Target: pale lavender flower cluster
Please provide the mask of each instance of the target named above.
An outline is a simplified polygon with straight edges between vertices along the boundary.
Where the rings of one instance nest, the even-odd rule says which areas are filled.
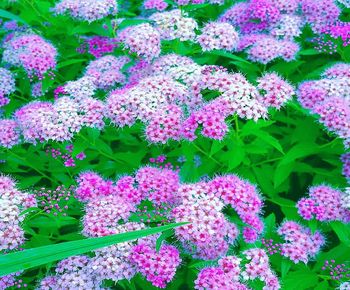
[[[202,29],[202,33],[198,36],[197,41],[201,46],[203,51],[209,51],[219,49],[230,51],[234,50],[238,46],[239,37],[237,32],[231,24],[223,22],[208,22]]]
[[[350,65],[346,64],[337,64],[326,70],[323,75],[324,79],[313,81],[306,81],[299,86],[298,93],[298,97],[299,101],[304,107],[309,109],[320,116],[319,120],[329,131],[334,133],[344,140],[345,147],[349,147],[350,137],[350,86],[349,69]]]
[[[134,26],[130,26],[126,28],[119,32],[117,40],[123,44],[130,52],[135,53],[140,57],[144,58],[147,60],[151,60],[154,58],[159,56],[161,51],[160,35],[159,31],[154,28],[148,23],[144,23]]]
[[[86,69],[85,76],[90,77],[94,79],[94,83],[97,88],[105,90],[109,89],[113,87],[117,84],[125,83],[126,79],[125,75],[121,71],[123,66],[131,60],[125,56],[116,57],[111,55],[107,55],[90,62]]]
[[[346,196],[342,191],[338,190],[326,185],[320,185],[309,188],[308,197],[300,199],[297,204],[298,212],[304,219],[309,220],[315,218],[320,221],[341,221],[345,223],[350,223],[350,210],[343,206]]]
[[[110,15],[116,15],[118,10],[117,4],[117,0],[97,0],[99,1],[91,0],[62,0],[56,4],[53,10],[57,14],[64,14],[68,13],[72,17],[78,20],[92,22],[101,19]]]
[[[26,215],[20,215],[22,211],[30,207],[36,206],[36,201],[34,195],[28,194],[24,192],[19,191],[16,187],[15,181],[5,175],[0,175],[0,251],[7,250],[12,250],[18,248],[25,240],[24,236],[24,232],[21,227],[21,223],[24,219]]]
[[[4,106],[10,102],[10,99],[7,97],[16,90],[15,83],[14,75],[8,70],[4,68],[0,68],[0,107]]]
[[[269,263],[269,259],[267,254],[263,249],[253,248],[243,252],[245,260],[245,265],[243,265],[242,259],[235,256],[227,256],[218,260],[218,267],[209,267],[201,270],[195,283],[195,289],[199,290],[214,289],[222,289],[249,290],[251,289],[244,284],[245,281],[259,279],[265,284],[262,290],[277,290],[281,288],[277,277],[273,272]]]
[[[37,101],[29,103],[16,111],[13,120],[4,119],[0,121],[3,126],[3,129],[0,134],[0,145],[7,147],[11,147],[20,141],[20,137],[19,133],[22,135],[25,142],[33,143],[42,142],[50,140],[59,141],[64,141],[72,138],[73,134],[77,132],[84,126],[102,129],[104,125],[103,116],[104,118],[104,104],[99,100],[89,97],[78,100],[73,99],[67,96],[57,99],[54,103],[48,102],[41,102]]]
[[[302,261],[306,264],[310,259],[315,257],[325,243],[325,240],[322,234],[318,230],[312,233],[310,229],[304,227],[293,221],[286,221],[278,228],[278,234],[283,237],[286,242],[280,245],[281,249],[281,254],[291,260],[295,263]]]
[[[20,131],[17,123],[15,120],[5,119],[0,120],[0,129],[1,127],[0,134],[0,145],[7,148],[10,148],[20,142]]]
[[[230,23],[239,28],[241,36],[238,45],[238,51],[246,51],[250,60],[266,64],[278,58],[288,61],[295,59],[296,54],[299,50],[299,45],[294,41],[294,37],[300,36],[303,24],[303,18],[298,15],[298,9],[299,1],[295,0],[291,1],[279,0],[251,0],[247,2],[240,2],[235,4],[230,8],[221,16],[220,21]]]
[[[155,28],[159,31],[161,39],[171,40],[175,39],[179,39],[182,41],[190,40],[194,40],[196,36],[195,31],[198,27],[197,22],[192,18],[188,17],[188,15],[182,12],[178,9],[169,11],[165,12],[160,12],[152,14],[149,19],[155,22]]]
[[[71,139],[83,126],[95,127],[100,129],[104,127],[104,116],[108,117],[117,127],[132,126],[135,122],[140,121],[146,125],[145,131],[147,140],[153,143],[165,143],[169,140],[196,139],[199,127],[203,136],[221,140],[229,130],[225,120],[230,116],[236,114],[242,118],[257,120],[267,117],[268,108],[273,107],[280,109],[294,94],[294,88],[286,81],[274,73],[268,73],[257,79],[257,87],[250,83],[241,73],[230,73],[218,66],[200,66],[187,57],[180,56],[175,54],[169,54],[159,58],[151,64],[144,61],[139,62],[129,69],[129,83],[123,87],[112,91],[104,102],[93,97],[98,88],[108,89],[125,80],[120,68],[129,60],[126,56],[119,57],[105,56],[90,63],[84,76],[74,81],[70,81],[55,90],[55,102],[32,102],[17,110],[14,115],[15,122],[2,120],[5,129],[0,134],[0,145],[8,147],[12,147],[19,140],[17,129],[18,127],[26,142],[36,143],[51,140],[62,141]],[[218,97],[208,98],[208,92],[217,92]]]
[[[143,6],[146,10],[150,10],[155,9],[153,10],[161,11],[165,10],[168,6],[168,3],[163,0],[145,0],[143,4]]]
[[[51,71],[55,69],[57,53],[56,48],[51,44],[38,35],[34,34],[19,34],[14,36],[4,43],[3,61],[13,66],[23,67],[30,79],[36,77],[41,80],[45,74],[50,74]]]

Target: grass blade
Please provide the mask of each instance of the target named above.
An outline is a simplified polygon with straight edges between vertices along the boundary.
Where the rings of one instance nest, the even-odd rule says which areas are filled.
[[[12,273],[28,269],[76,255],[83,254],[90,251],[115,244],[132,240],[165,231],[180,226],[187,224],[188,223],[174,223],[158,227],[124,233],[102,237],[85,239],[46,246],[24,250],[19,252],[7,254],[0,257],[0,277]]]

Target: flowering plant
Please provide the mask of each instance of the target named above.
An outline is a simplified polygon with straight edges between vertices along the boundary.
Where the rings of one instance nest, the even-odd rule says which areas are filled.
[[[4,0],[0,5],[0,289],[174,289],[222,290],[259,289],[268,290],[287,289],[350,289],[350,36],[350,2],[346,0],[147,0],[49,0]]]

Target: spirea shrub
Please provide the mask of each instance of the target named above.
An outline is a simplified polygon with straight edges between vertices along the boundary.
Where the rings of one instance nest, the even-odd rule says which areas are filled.
[[[342,0],[143,0],[89,0],[35,1],[0,1],[0,289],[82,290],[107,289],[288,290],[350,289],[350,151],[350,2]]]

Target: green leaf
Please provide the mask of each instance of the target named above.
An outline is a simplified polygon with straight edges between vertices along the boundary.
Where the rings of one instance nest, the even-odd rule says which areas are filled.
[[[313,220],[308,221],[308,226],[310,229],[312,234],[314,234],[315,233],[317,229],[318,223],[316,219],[311,219]]]
[[[305,266],[303,270],[299,270],[294,272],[291,272],[282,279],[282,285],[284,285],[284,289],[293,290],[295,290],[314,289],[314,286],[317,285],[318,281],[318,276]]]
[[[7,11],[2,9],[0,9],[0,17],[1,17],[17,21],[18,22],[25,24],[27,24],[22,18]]]
[[[247,61],[247,60],[236,55],[235,54],[220,50],[216,50],[212,51],[205,54],[216,55],[228,58],[241,62],[249,64],[251,64],[251,62]]]
[[[214,155],[215,154],[220,151],[224,146],[225,148],[226,143],[224,141],[218,140],[213,140],[213,141],[210,152],[210,156]]]
[[[335,221],[330,223],[331,227],[334,231],[338,237],[341,242],[348,246],[350,246],[350,226],[343,223],[339,221]]]
[[[294,162],[290,164],[279,164],[275,170],[274,179],[274,187],[275,189],[279,186],[288,178],[292,171],[295,163]]]
[[[161,235],[159,237],[156,242],[156,251],[159,251],[161,247],[163,241],[170,237],[174,234],[174,231],[172,230],[165,230],[167,231],[163,231]]]
[[[315,49],[311,48],[311,49],[300,50],[298,54],[301,55],[317,55],[321,53]]]
[[[164,231],[187,224],[188,223],[175,223],[168,225],[152,228],[113,235],[102,237],[94,238],[62,243],[30,249],[14,253],[12,253],[0,256],[0,276],[3,276],[12,273],[28,269],[52,262],[64,259],[68,257],[78,255],[104,247],[105,247],[115,244],[133,240]]]
[[[329,286],[328,282],[326,281],[324,281],[320,283],[313,289],[316,290],[326,290],[330,289]]]
[[[290,269],[292,265],[292,261],[286,259],[282,259],[281,264],[281,275],[283,279],[286,276]]]
[[[86,59],[73,59],[69,60],[58,63],[57,68],[61,68],[74,64],[86,61]]]
[[[255,130],[257,131],[252,131],[252,134],[263,140],[265,142],[275,148],[280,152],[283,154],[284,154],[283,148],[282,147],[278,140],[278,139],[275,138],[268,133],[264,131],[260,130]]]
[[[31,176],[29,177],[23,177],[20,182],[21,189],[22,188],[26,188],[32,186],[33,186],[37,183],[42,179],[42,176]]]

